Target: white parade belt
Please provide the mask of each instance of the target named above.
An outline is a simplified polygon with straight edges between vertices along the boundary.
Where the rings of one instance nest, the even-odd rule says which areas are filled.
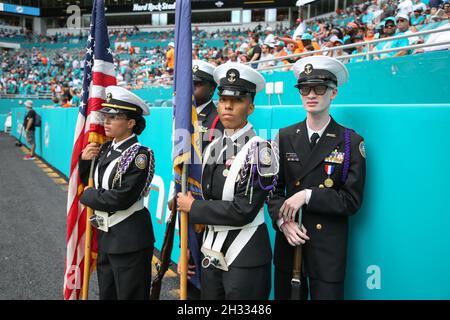
[[[201,250],[205,257],[202,261],[202,267],[207,268],[211,265],[221,270],[228,271],[228,267],[232,264],[242,250],[255,233],[259,225],[265,223],[264,216],[264,209],[262,208],[252,222],[242,227],[222,226],[216,226],[208,225],[208,229],[207,236],[205,232],[205,238]],[[227,250],[225,257],[221,251],[229,230],[240,230],[239,234],[236,237]],[[214,240],[214,233],[217,232],[216,238]]]
[[[230,266],[250,240],[256,231],[259,225],[265,223],[264,216],[264,205],[259,212],[253,221],[247,225],[238,227],[232,226],[228,226],[208,225],[208,231],[204,233],[203,245],[201,250],[205,257],[202,261],[202,267],[207,268],[211,266],[228,272]],[[264,140],[256,135],[247,142],[236,156],[231,166],[223,188],[222,200],[229,201],[233,201],[236,182],[240,171],[245,162],[249,150],[253,143],[262,141]],[[221,250],[229,231],[233,230],[240,230],[240,231],[227,250],[225,257]],[[210,150],[213,144],[216,144],[220,138],[209,144],[205,152],[205,156],[203,164],[203,169],[208,160]],[[215,233],[216,237],[214,238]]]
[[[123,221],[137,211],[144,209],[144,199],[142,198],[136,202],[130,207],[128,209],[124,210],[117,211],[110,216],[108,212],[100,211],[95,210],[95,215],[91,219],[91,221],[96,220],[96,225],[94,224],[98,229],[108,233],[108,229],[114,226]]]

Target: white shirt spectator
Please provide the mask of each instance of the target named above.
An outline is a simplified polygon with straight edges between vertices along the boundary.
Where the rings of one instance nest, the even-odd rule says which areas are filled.
[[[293,35],[292,39],[296,39],[297,36],[302,36],[303,34],[306,30],[306,25],[304,21],[302,21],[297,27]]]
[[[417,8],[421,8],[423,13],[424,12],[427,10],[427,5],[420,1],[414,1],[413,8],[413,10],[416,10]]]
[[[72,63],[73,70],[74,69],[78,69],[80,66],[80,64],[78,60],[76,58]]]
[[[398,6],[398,12],[397,14],[403,13],[408,15],[413,12],[413,5],[411,0],[403,0]]]
[[[264,44],[274,44],[275,42],[275,38],[273,34],[271,33],[267,35],[264,41]]]
[[[430,35],[430,36],[425,43],[428,44],[434,43],[445,42],[450,41],[450,31],[447,31],[443,32],[438,32]],[[446,44],[448,45],[440,45],[432,47],[427,47],[423,48],[425,52],[431,51],[444,50],[448,50],[450,46],[450,45]],[[446,28],[450,27],[450,23],[441,26],[435,29],[437,30]]]
[[[258,69],[261,68],[273,66],[275,66],[276,61],[270,61],[266,62],[260,63],[258,65]],[[262,53],[261,56],[260,60],[263,60],[270,59],[274,58],[273,54],[269,54],[271,53],[266,54]]]

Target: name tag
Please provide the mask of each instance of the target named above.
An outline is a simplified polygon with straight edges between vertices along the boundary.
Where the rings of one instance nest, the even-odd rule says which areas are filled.
[[[295,153],[286,153],[286,160],[289,162],[299,162],[300,160],[297,154]]]

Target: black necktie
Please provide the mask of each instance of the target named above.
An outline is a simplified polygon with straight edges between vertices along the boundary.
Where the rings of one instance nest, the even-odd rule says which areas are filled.
[[[219,164],[224,164],[226,159],[227,159],[226,155],[230,155],[234,152],[233,147],[234,149],[234,144],[231,138],[227,137],[224,137],[222,141],[222,149],[223,151],[220,157],[217,162]]]
[[[107,153],[107,157],[109,157],[111,155],[112,151],[116,150],[115,149],[113,145],[113,143],[111,143],[107,149],[106,151]]]
[[[313,149],[317,142],[317,141],[320,137],[318,133],[313,133],[310,140],[310,146],[311,150]]]

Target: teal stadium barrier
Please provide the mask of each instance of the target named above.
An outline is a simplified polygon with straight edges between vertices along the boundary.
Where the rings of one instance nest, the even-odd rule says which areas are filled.
[[[6,115],[4,114],[0,114],[0,132],[3,132],[4,130],[4,126],[6,118]]]
[[[450,299],[450,239],[448,232],[450,225],[450,217],[446,201],[449,195],[446,171],[447,161],[450,157],[448,130],[450,126],[449,75],[448,52],[437,52],[433,54],[348,65],[351,74],[350,83],[342,88],[340,95],[331,109],[332,116],[339,122],[354,129],[365,137],[367,157],[367,175],[364,202],[360,211],[351,219],[346,286],[346,298],[351,299]],[[173,187],[172,176],[171,140],[172,128],[172,108],[154,108],[147,120],[147,128],[139,140],[155,151],[156,171],[148,201],[157,241],[156,248],[161,248],[166,223],[169,213],[166,203]],[[38,154],[64,174],[68,176],[77,109],[41,109],[42,127],[36,134],[41,140],[37,146]],[[287,126],[304,119],[305,113],[299,103],[298,93],[294,88],[286,90],[295,81],[290,73],[278,73],[266,77],[278,77],[286,83],[283,101],[290,101],[294,106],[266,106],[259,102],[250,120],[262,137],[274,137],[279,128]],[[13,118],[12,134],[18,137],[25,108],[12,108]],[[179,238],[175,237],[172,259],[178,262],[179,252]],[[272,245],[274,233],[269,222]]]

